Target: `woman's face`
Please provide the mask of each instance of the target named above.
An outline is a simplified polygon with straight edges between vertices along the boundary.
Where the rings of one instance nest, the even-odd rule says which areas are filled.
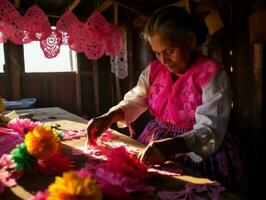
[[[182,48],[182,49],[176,45],[174,45],[174,42],[168,39],[164,38],[159,35],[155,35],[150,37],[149,38],[149,42],[151,46],[151,47],[155,54],[158,60],[171,72],[177,75],[179,74],[183,74],[184,73],[189,61],[190,52],[190,48]]]

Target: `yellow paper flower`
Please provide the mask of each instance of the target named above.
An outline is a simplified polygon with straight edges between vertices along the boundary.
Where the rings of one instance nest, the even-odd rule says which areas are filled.
[[[60,141],[61,140],[57,137],[55,132],[48,126],[38,126],[30,132],[26,134],[25,139],[24,141],[27,147],[28,153],[37,158],[45,159],[51,156],[55,153],[56,153],[59,147]]]
[[[56,177],[55,183],[51,184],[48,188],[48,190],[50,194],[47,199],[48,200],[83,200],[87,199],[92,200],[101,200],[102,198],[102,194],[100,189],[95,179],[86,177],[81,177],[77,175],[74,171],[68,171],[70,172],[63,173],[63,177]]]

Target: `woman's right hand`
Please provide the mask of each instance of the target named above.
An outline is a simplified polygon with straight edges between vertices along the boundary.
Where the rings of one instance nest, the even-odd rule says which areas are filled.
[[[94,143],[95,139],[99,136],[113,124],[112,116],[107,114],[106,115],[98,116],[100,117],[93,118],[88,122],[87,129],[87,138],[90,143]]]

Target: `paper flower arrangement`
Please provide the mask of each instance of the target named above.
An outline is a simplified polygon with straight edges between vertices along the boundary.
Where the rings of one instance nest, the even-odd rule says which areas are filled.
[[[0,155],[0,181],[3,185],[8,187],[16,185],[16,180],[24,174],[28,172],[36,172],[38,171],[44,174],[60,174],[63,172],[68,171],[73,169],[73,164],[71,160],[67,157],[63,156],[60,151],[60,143],[63,136],[63,132],[58,132],[50,127],[51,126],[46,126],[40,123],[33,122],[29,119],[18,119],[8,122],[10,123],[6,126],[9,127],[2,130],[6,132],[5,136],[8,136],[15,131],[16,131],[16,134],[22,138],[20,143],[13,147],[9,154],[5,153]],[[3,145],[11,146],[8,144],[1,143],[1,147]],[[9,132],[5,130],[12,130],[13,132]],[[13,163],[7,166],[6,163]]]
[[[11,159],[15,162],[15,166],[16,170],[29,170],[33,169],[36,165],[37,161],[35,157],[32,156],[28,153],[26,145],[24,143],[16,145],[16,148],[11,151]]]
[[[11,151],[11,158],[15,161],[17,170],[30,170],[36,167],[37,161],[39,159],[47,159],[53,157],[58,151],[60,143],[60,139],[57,136],[55,132],[50,128],[52,127],[44,126],[39,126],[35,128],[30,132],[28,132],[25,136],[24,143],[22,143],[16,146],[16,148]]]
[[[104,197],[98,183],[95,179],[91,177],[91,175],[78,172],[74,171],[68,171],[70,172],[65,172],[62,177],[57,176],[54,183],[50,184],[47,190],[37,192],[34,197],[33,197],[29,200],[78,200],[76,199],[83,200],[88,200],[86,199],[95,200],[100,200]]]
[[[41,126],[41,123],[37,122],[34,122],[27,118],[25,119],[14,119],[8,122],[7,127],[17,132],[22,136],[24,137],[25,134],[29,131],[31,131],[38,126]]]
[[[26,134],[25,139],[25,143],[27,147],[29,154],[37,158],[45,159],[50,157],[54,155],[58,150],[60,142],[60,139],[57,137],[56,132],[51,129],[51,127],[47,126],[39,126],[34,129],[30,132]]]

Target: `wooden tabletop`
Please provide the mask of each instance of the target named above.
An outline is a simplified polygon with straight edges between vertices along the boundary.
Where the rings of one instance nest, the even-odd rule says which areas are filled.
[[[43,123],[46,123],[59,126],[64,129],[77,130],[81,130],[86,128],[87,120],[84,119],[67,111],[57,107],[50,107],[48,108],[29,109],[23,110],[17,110],[16,113],[20,114],[24,113],[31,114],[33,120],[40,121]],[[46,189],[54,180],[55,177],[51,175],[50,176],[39,174],[27,174],[18,180],[18,185],[11,188],[6,188],[5,192],[0,195],[0,199],[4,200],[29,199],[32,195],[38,191]],[[199,174],[181,165],[182,164],[174,163],[183,170],[183,175],[177,176],[160,176],[154,180],[159,188],[163,187],[168,189],[177,191],[183,188],[185,183],[212,183],[213,181],[203,177]],[[72,148],[75,147],[84,145],[85,141],[85,137],[78,139],[70,140],[62,142],[62,150],[63,154],[67,156],[73,160],[77,168],[82,167],[82,165],[87,159],[83,156],[76,156],[72,155]],[[145,147],[143,145],[138,143],[134,140],[127,136],[123,135],[116,131],[113,130],[111,131],[119,137],[112,142],[123,142],[139,149],[143,149]],[[225,193],[222,195],[222,199],[240,199],[239,197],[230,193]]]

